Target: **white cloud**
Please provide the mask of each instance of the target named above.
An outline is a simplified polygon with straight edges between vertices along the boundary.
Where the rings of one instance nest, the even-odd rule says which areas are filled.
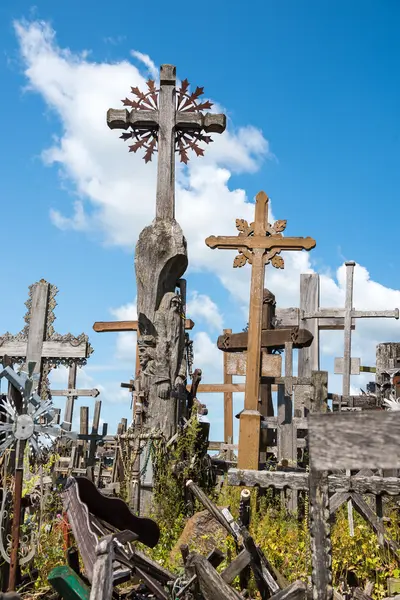
[[[118,107],[133,85],[145,90],[146,79],[139,69],[127,61],[112,64],[90,62],[86,51],[79,55],[57,46],[54,32],[46,22],[15,22],[15,27],[29,89],[41,95],[48,107],[59,116],[61,127],[60,135],[42,155],[46,164],[60,167],[63,178],[70,182],[74,190],[72,217],[53,209],[50,216],[54,225],[64,229],[68,227],[85,232],[99,232],[105,244],[122,246],[132,250],[142,228],[151,222],[155,214],[156,160],[146,165],[141,156],[132,154],[118,137],[118,132],[110,131],[105,124],[106,111],[111,106]],[[244,323],[248,315],[250,268],[232,269],[235,252],[208,249],[203,241],[210,235],[234,235],[236,217],[253,221],[254,207],[242,189],[232,187],[231,178],[232,173],[251,173],[257,170],[264,159],[272,157],[268,142],[260,131],[251,126],[234,127],[228,119],[228,130],[222,135],[213,135],[214,142],[207,147],[203,159],[192,156],[188,168],[177,164],[176,215],[187,237],[190,264],[189,273],[205,271],[218,277],[242,310]],[[312,254],[304,253],[285,253],[285,268],[283,272],[268,266],[265,285],[274,291],[279,306],[299,306],[299,273],[312,271]],[[389,319],[360,321],[353,336],[353,356],[360,355],[363,363],[374,361],[376,342],[400,339],[399,322]],[[393,309],[400,304],[400,291],[387,288],[371,280],[367,269],[358,265],[355,270],[354,306],[359,309]],[[344,306],[344,266],[337,270],[337,281],[328,273],[321,275],[321,307]],[[195,337],[197,348],[196,365],[206,371],[222,361],[221,355],[205,332],[200,332]],[[136,334],[119,334],[117,345],[118,358],[133,363]],[[328,332],[323,335],[322,344],[324,352],[331,356],[340,356],[343,351],[343,333]],[[200,290],[198,297],[191,299],[193,309],[212,327],[219,328],[222,318],[220,312],[213,313],[213,305],[199,306]],[[135,319],[134,305],[127,305],[113,312],[117,318]],[[157,70],[150,56],[135,51],[133,55],[155,75]],[[278,205],[277,218],[289,216],[287,235],[303,234],[295,229],[295,215],[280,214]],[[214,109],[225,110],[216,103]]]
[[[133,51],[130,52],[132,56],[144,64],[147,68],[150,74],[153,78],[155,80],[159,77],[159,72],[155,64],[149,56],[138,51]]]
[[[223,318],[217,305],[208,295],[193,291],[187,304],[186,312],[188,317],[192,318],[194,320],[197,318],[206,321],[214,330],[221,331],[223,327]]]

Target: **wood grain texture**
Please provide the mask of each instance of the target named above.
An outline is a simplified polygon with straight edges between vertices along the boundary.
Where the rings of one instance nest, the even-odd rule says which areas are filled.
[[[223,579],[205,557],[198,554],[191,553],[187,560],[187,565],[195,570],[201,593],[205,600],[216,600],[220,598],[228,600],[240,600],[241,596],[227,583]]]
[[[241,470],[236,468],[228,470],[228,484],[238,486],[255,487],[255,486],[263,488],[274,487],[277,489],[283,489],[288,488],[300,491],[307,489],[308,483],[308,476],[305,472],[263,471]],[[389,477],[383,478],[374,476],[368,477],[337,475],[328,476],[329,491],[333,494],[338,493],[349,493],[353,491],[360,494],[380,494],[396,496],[400,494],[400,478]]]
[[[93,325],[93,330],[97,332],[117,332],[138,331],[138,321],[109,321],[107,322],[95,322]],[[190,319],[185,319],[185,330],[191,330],[196,324]]]
[[[288,587],[271,596],[270,600],[306,600],[306,591],[307,589],[305,583],[299,580],[297,580]]]
[[[41,373],[41,364],[43,353],[43,345],[46,333],[46,325],[49,290],[49,284],[40,282],[35,284],[32,293],[32,303],[29,323],[28,338],[25,348],[21,356],[26,355],[26,364],[31,361],[35,362],[34,373]],[[7,343],[0,348],[0,352],[13,356],[13,354],[7,350]]]
[[[338,413],[322,415],[309,415],[309,426],[310,464],[318,470],[355,469],[364,467],[388,469],[393,468],[400,468],[400,446],[398,442],[400,434],[400,412],[372,411],[363,411],[349,414]]]
[[[330,520],[328,486],[328,479],[326,471],[318,471],[311,468],[309,478],[310,516],[310,528],[312,560],[312,574],[313,600],[333,600],[332,573],[331,567],[332,563],[330,532]]]
[[[42,344],[42,351],[41,356],[44,358],[83,358],[87,356],[87,342],[83,341],[78,345],[73,345],[68,342],[58,341],[44,341]],[[7,356],[23,357],[27,355],[27,344],[23,341],[7,341],[0,345],[0,356],[9,355]]]
[[[302,318],[302,314],[299,308],[276,308],[276,328],[300,327],[305,327],[304,320]],[[318,319],[319,330],[321,331],[344,330],[344,317],[327,317]],[[352,322],[352,330],[354,330],[356,326],[356,321],[353,317]]]
[[[247,352],[236,352],[232,353],[224,352],[224,361],[226,365],[226,373],[229,375],[242,376],[246,376],[247,360]],[[261,375],[264,377],[280,377],[282,374],[282,356],[277,354],[276,355],[268,354],[265,352],[261,352]]]
[[[96,558],[93,570],[92,583],[90,595],[90,600],[111,600],[113,587],[113,572],[114,546],[113,535],[108,535],[101,539],[100,539],[96,547]]]
[[[310,347],[301,348],[298,355],[298,375],[302,377],[311,377],[311,371],[319,371],[319,324],[318,319],[304,319],[301,326],[309,331],[313,337],[313,341]],[[319,298],[320,294],[319,285],[319,274],[300,274],[300,310],[305,312],[312,313],[316,311],[319,307]]]
[[[232,392],[226,391],[224,393],[224,439],[225,443],[233,444],[233,396]],[[224,353],[223,357],[224,379],[224,384],[232,384],[232,374],[229,373],[228,364],[229,354]],[[224,333],[230,333],[233,331],[230,329],[224,329]],[[230,459],[232,456],[232,452],[228,450]]]

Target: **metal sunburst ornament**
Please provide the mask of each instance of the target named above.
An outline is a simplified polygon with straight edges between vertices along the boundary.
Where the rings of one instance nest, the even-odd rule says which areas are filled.
[[[12,399],[3,394],[1,405],[7,414],[7,422],[0,423],[0,456],[15,443],[22,442],[28,443],[33,451],[38,454],[40,453],[39,438],[43,436],[49,439],[60,436],[64,434],[70,437],[76,437],[76,435],[52,424],[54,417],[54,410],[51,400],[44,400],[36,393],[32,391],[34,383],[39,377],[33,373],[36,363],[28,362],[28,372],[21,371],[17,373],[10,367],[6,367],[0,374],[0,379],[5,378],[22,394],[22,412],[18,411]]]

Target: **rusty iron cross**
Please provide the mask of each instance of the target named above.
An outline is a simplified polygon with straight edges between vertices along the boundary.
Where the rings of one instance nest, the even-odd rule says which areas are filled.
[[[240,417],[238,469],[258,469],[259,461],[259,450],[260,416],[258,409],[260,386],[260,357],[262,321],[262,312],[265,266],[270,263],[277,268],[284,268],[284,260],[279,254],[283,251],[290,251],[310,250],[316,246],[315,240],[310,237],[283,237],[282,233],[286,227],[286,220],[278,220],[271,226],[268,222],[268,196],[262,191],[257,194],[256,201],[254,222],[249,224],[243,219],[236,219],[236,226],[239,231],[238,236],[209,236],[205,242],[211,249],[236,249],[239,253],[234,260],[234,267],[243,267],[247,262],[252,265],[249,316],[248,341],[245,392],[245,405]]]
[[[189,84],[187,80],[182,81],[180,89],[176,90],[176,66],[164,64],[160,68],[160,86],[158,90],[154,81],[147,81],[148,93],[143,93],[136,87],[131,87],[131,92],[138,99],[132,100],[126,98],[122,101],[124,106],[129,106],[133,109],[109,109],[107,113],[107,123],[110,129],[132,129],[127,133],[122,133],[121,138],[125,140],[132,139],[136,141],[128,147],[132,153],[140,149],[145,149],[144,161],[149,163],[154,152],[158,151],[157,200],[156,218],[169,220],[174,219],[175,209],[175,150],[179,153],[181,162],[188,163],[188,150],[193,150],[198,157],[204,155],[204,151],[199,145],[199,141],[208,144],[213,141],[206,133],[223,133],[226,127],[226,116],[222,114],[201,113],[213,105],[208,101],[202,102],[198,100],[205,90],[198,86],[193,93],[189,93]]]

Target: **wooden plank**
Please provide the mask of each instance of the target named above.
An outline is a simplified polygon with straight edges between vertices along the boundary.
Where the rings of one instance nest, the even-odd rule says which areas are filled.
[[[97,332],[118,332],[137,331],[138,325],[138,321],[108,321],[106,322],[95,322],[93,325],[93,330]],[[185,319],[185,330],[191,330],[194,328],[195,324],[191,319]]]
[[[317,470],[358,469],[363,467],[376,468],[400,468],[400,446],[398,442],[400,434],[400,413],[383,411],[361,411],[350,415],[338,413],[322,415],[309,415],[309,426],[310,462]],[[386,449],[383,453],[382,448]]]
[[[276,327],[280,328],[299,327],[304,327],[308,329],[312,332],[312,330],[305,325],[298,308],[276,308],[276,317],[277,323]],[[344,317],[327,317],[318,319],[319,327],[320,331],[344,330]],[[352,330],[355,330],[356,326],[356,322],[354,318],[352,320]]]
[[[231,562],[221,573],[221,577],[226,583],[231,584],[238,575],[249,565],[251,557],[247,550],[243,549]]]
[[[310,528],[312,559],[312,576],[313,600],[333,600],[332,574],[331,565],[332,564],[330,532],[328,482],[327,471],[321,471],[311,468],[309,479],[310,515]]]
[[[83,358],[87,356],[87,342],[83,341],[78,345],[73,345],[66,341],[44,341],[43,343],[41,356],[44,358],[54,357],[61,358]],[[0,356],[9,355],[7,356],[24,357],[27,355],[27,344],[23,341],[8,341],[0,345]]]
[[[217,598],[223,598],[227,600],[240,600],[241,596],[227,583],[223,579],[205,557],[198,554],[190,554],[187,561],[187,566],[194,569],[198,580],[201,593],[205,600],[214,600]]]
[[[65,407],[65,411],[64,418],[65,426],[68,431],[71,431],[72,427],[72,423],[74,404],[77,396],[70,396],[68,395]],[[77,365],[74,361],[69,367],[68,378],[68,389],[76,389]]]
[[[268,348],[283,349],[286,342],[293,342],[294,348],[300,348],[311,345],[313,340],[312,335],[307,329],[287,329],[279,328],[281,329],[262,330],[260,340],[260,344],[257,351],[260,352],[260,348]],[[239,333],[225,334],[218,337],[217,341],[217,345],[220,350],[226,352],[240,352],[248,350],[248,346],[250,338],[249,332],[241,332]]]
[[[94,437],[98,432],[100,420],[101,408],[102,402],[99,400],[95,402],[93,421],[91,433]],[[90,440],[89,449],[89,454],[87,464],[87,466],[95,466],[96,458],[95,460],[97,444],[97,440],[94,438]]]
[[[361,359],[359,358],[351,357],[350,364],[350,375],[359,375],[361,370]],[[344,374],[344,357],[336,357],[334,360],[334,374]]]
[[[301,348],[298,355],[298,375],[302,377],[311,377],[311,371],[319,371],[319,324],[318,319],[306,319],[302,321],[302,326],[309,331],[313,336],[313,341],[310,347]],[[319,285],[320,280],[318,274],[300,274],[300,310],[306,312],[311,313],[316,311],[319,306],[319,298],[320,294]]]
[[[227,392],[236,393],[243,393],[245,390],[245,384],[234,383],[232,384],[201,384],[198,386],[197,393],[222,393]],[[278,391],[278,385],[272,385],[272,391]],[[188,391],[190,391],[190,385],[187,386]]]
[[[91,590],[90,595],[90,600],[111,600],[113,588],[113,571],[114,547],[113,534],[106,536],[99,541],[96,548],[96,560],[94,565]]]
[[[92,397],[96,398],[100,393],[99,389],[93,388],[95,389],[76,389],[54,390],[50,390],[51,396],[63,396],[61,397],[78,396]]]
[[[224,391],[224,439],[225,443],[233,444],[233,396],[232,392]],[[232,374],[229,373],[228,362],[230,355],[224,352],[223,358],[224,366],[223,364],[224,372],[224,385],[232,385]],[[224,333],[230,333],[233,331],[230,329],[224,329]],[[233,452],[229,451],[229,457],[231,458],[232,453]]]
[[[229,375],[242,376],[246,376],[247,360],[247,352],[238,352],[230,353],[224,352],[224,360],[226,363],[227,372]],[[265,351],[261,353],[261,375],[265,377],[280,377],[282,374],[282,359],[281,355],[277,355],[268,354]]]
[[[307,589],[305,583],[299,580],[297,580],[285,589],[280,591],[272,596],[271,596],[270,600],[305,600],[306,596],[306,591]]]
[[[28,336],[27,343],[22,342],[23,348],[23,353],[19,356],[26,356],[26,362],[32,361],[36,363],[34,369],[34,373],[41,373],[42,349],[46,331],[46,322],[49,288],[49,283],[40,282],[35,284],[32,293],[31,309],[30,314]],[[10,356],[17,356],[8,350],[8,346],[16,342],[10,342],[3,345],[0,349],[1,352]]]
[[[308,473],[300,472],[270,471],[257,471],[249,470],[229,469],[228,474],[228,484],[236,486],[257,487],[263,488],[274,487],[277,489],[283,489],[288,488],[300,491],[307,489],[308,483]],[[394,496],[400,495],[400,478],[390,477],[384,478],[372,476],[373,477],[348,476],[344,475],[329,475],[328,479],[329,489],[330,493],[349,493],[353,491],[359,494],[382,494]]]

